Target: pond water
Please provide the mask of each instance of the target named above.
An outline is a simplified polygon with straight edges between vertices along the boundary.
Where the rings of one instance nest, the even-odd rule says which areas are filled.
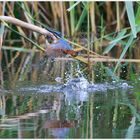
[[[134,84],[126,82],[119,83],[115,82],[110,83],[90,84],[83,78],[76,78],[70,80],[65,84],[58,83],[54,85],[48,84],[37,84],[23,83],[17,84],[16,89],[5,90],[1,91],[0,102],[0,138],[140,138],[140,124],[139,105],[140,105],[138,101],[140,97],[139,84],[137,83]]]

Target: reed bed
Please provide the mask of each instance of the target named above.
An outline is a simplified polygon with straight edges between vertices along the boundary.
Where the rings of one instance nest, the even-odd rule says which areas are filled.
[[[54,62],[52,63],[48,60],[42,60],[47,62],[45,66],[37,66],[40,60],[44,58],[45,54],[42,50],[45,50],[45,43],[42,38],[44,38],[40,34],[26,28],[5,22],[1,22],[0,31],[0,74],[1,86],[7,78],[11,81],[27,80],[38,81],[38,75],[46,74],[48,80],[51,76],[55,77],[57,76],[66,77],[67,69],[70,70],[71,76],[77,75],[74,72],[80,64],[80,70],[86,75],[89,80],[94,82],[97,79],[104,79],[105,74],[106,76],[105,80],[112,73],[111,77],[117,76],[117,77],[121,78],[123,68],[126,72],[124,78],[127,79],[131,79],[132,75],[139,74],[139,58],[140,54],[139,39],[140,25],[139,14],[140,9],[139,2],[81,2],[77,1],[77,2],[72,1],[68,2],[27,2],[29,1],[21,2],[4,2],[0,2],[0,16],[9,16],[23,21],[30,24],[35,25],[43,29],[46,28],[50,28],[60,32],[68,42],[72,45],[74,49],[82,49],[79,57],[73,59],[78,59],[79,63],[76,62],[60,61],[59,64]],[[100,77],[96,78],[96,68],[103,68],[102,72],[99,71]],[[69,60],[69,58],[62,58]]]

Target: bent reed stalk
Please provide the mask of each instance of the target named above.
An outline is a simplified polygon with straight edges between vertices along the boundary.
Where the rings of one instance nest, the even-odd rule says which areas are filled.
[[[8,16],[0,16],[0,20],[8,23],[12,23],[12,24],[26,28],[31,30],[37,32],[46,36],[47,35],[51,36],[53,40],[56,40],[56,38],[51,32],[44,28],[39,27],[35,25],[25,22],[15,18]]]

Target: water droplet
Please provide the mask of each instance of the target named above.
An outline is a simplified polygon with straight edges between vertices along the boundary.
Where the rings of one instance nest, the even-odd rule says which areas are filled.
[[[55,80],[56,82],[61,83],[62,82],[62,78],[60,77],[56,77]]]

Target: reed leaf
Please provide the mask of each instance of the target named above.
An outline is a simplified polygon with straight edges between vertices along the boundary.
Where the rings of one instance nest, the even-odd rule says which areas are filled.
[[[121,60],[124,56],[126,53],[128,49],[131,45],[134,39],[133,33],[129,38],[125,46],[125,47],[122,52],[118,61],[114,70],[114,74],[115,73],[117,69],[119,64],[120,64]]]
[[[119,33],[115,39],[113,41],[113,43],[112,43],[104,50],[103,54],[107,54],[118,42],[122,39],[122,36],[123,38],[127,30],[125,29],[120,32]]]
[[[77,32],[84,20],[87,14],[87,7],[85,5],[81,15],[75,28],[74,32]]]
[[[137,36],[136,28],[135,21],[134,11],[133,6],[133,2],[131,1],[127,1],[125,2],[126,8],[126,9],[129,21],[133,35],[134,35],[134,38],[138,37]]]
[[[134,115],[130,123],[132,124],[130,125],[125,136],[125,138],[133,138],[134,135],[134,131],[136,123],[136,117]]]
[[[71,35],[75,34],[74,33],[75,25],[75,12],[74,7],[70,12],[70,19],[71,31]],[[72,0],[70,3],[70,7],[74,5],[74,2]]]
[[[74,7],[75,9],[75,6],[79,4],[81,1],[77,1],[76,3],[70,6],[70,7],[66,10],[70,12]]]
[[[135,18],[136,16],[135,20],[137,26],[138,25],[140,24],[140,4],[137,9],[136,15]]]
[[[121,38],[114,39],[114,40],[109,43],[111,44],[116,42],[120,42],[119,41],[128,37],[132,34],[130,33],[131,34],[126,34],[126,35],[119,37]]]
[[[30,53],[34,51],[37,52],[39,52],[39,50],[26,49],[26,48],[15,47],[11,46],[13,47],[3,46],[2,49],[5,50],[18,51],[19,52]]]

